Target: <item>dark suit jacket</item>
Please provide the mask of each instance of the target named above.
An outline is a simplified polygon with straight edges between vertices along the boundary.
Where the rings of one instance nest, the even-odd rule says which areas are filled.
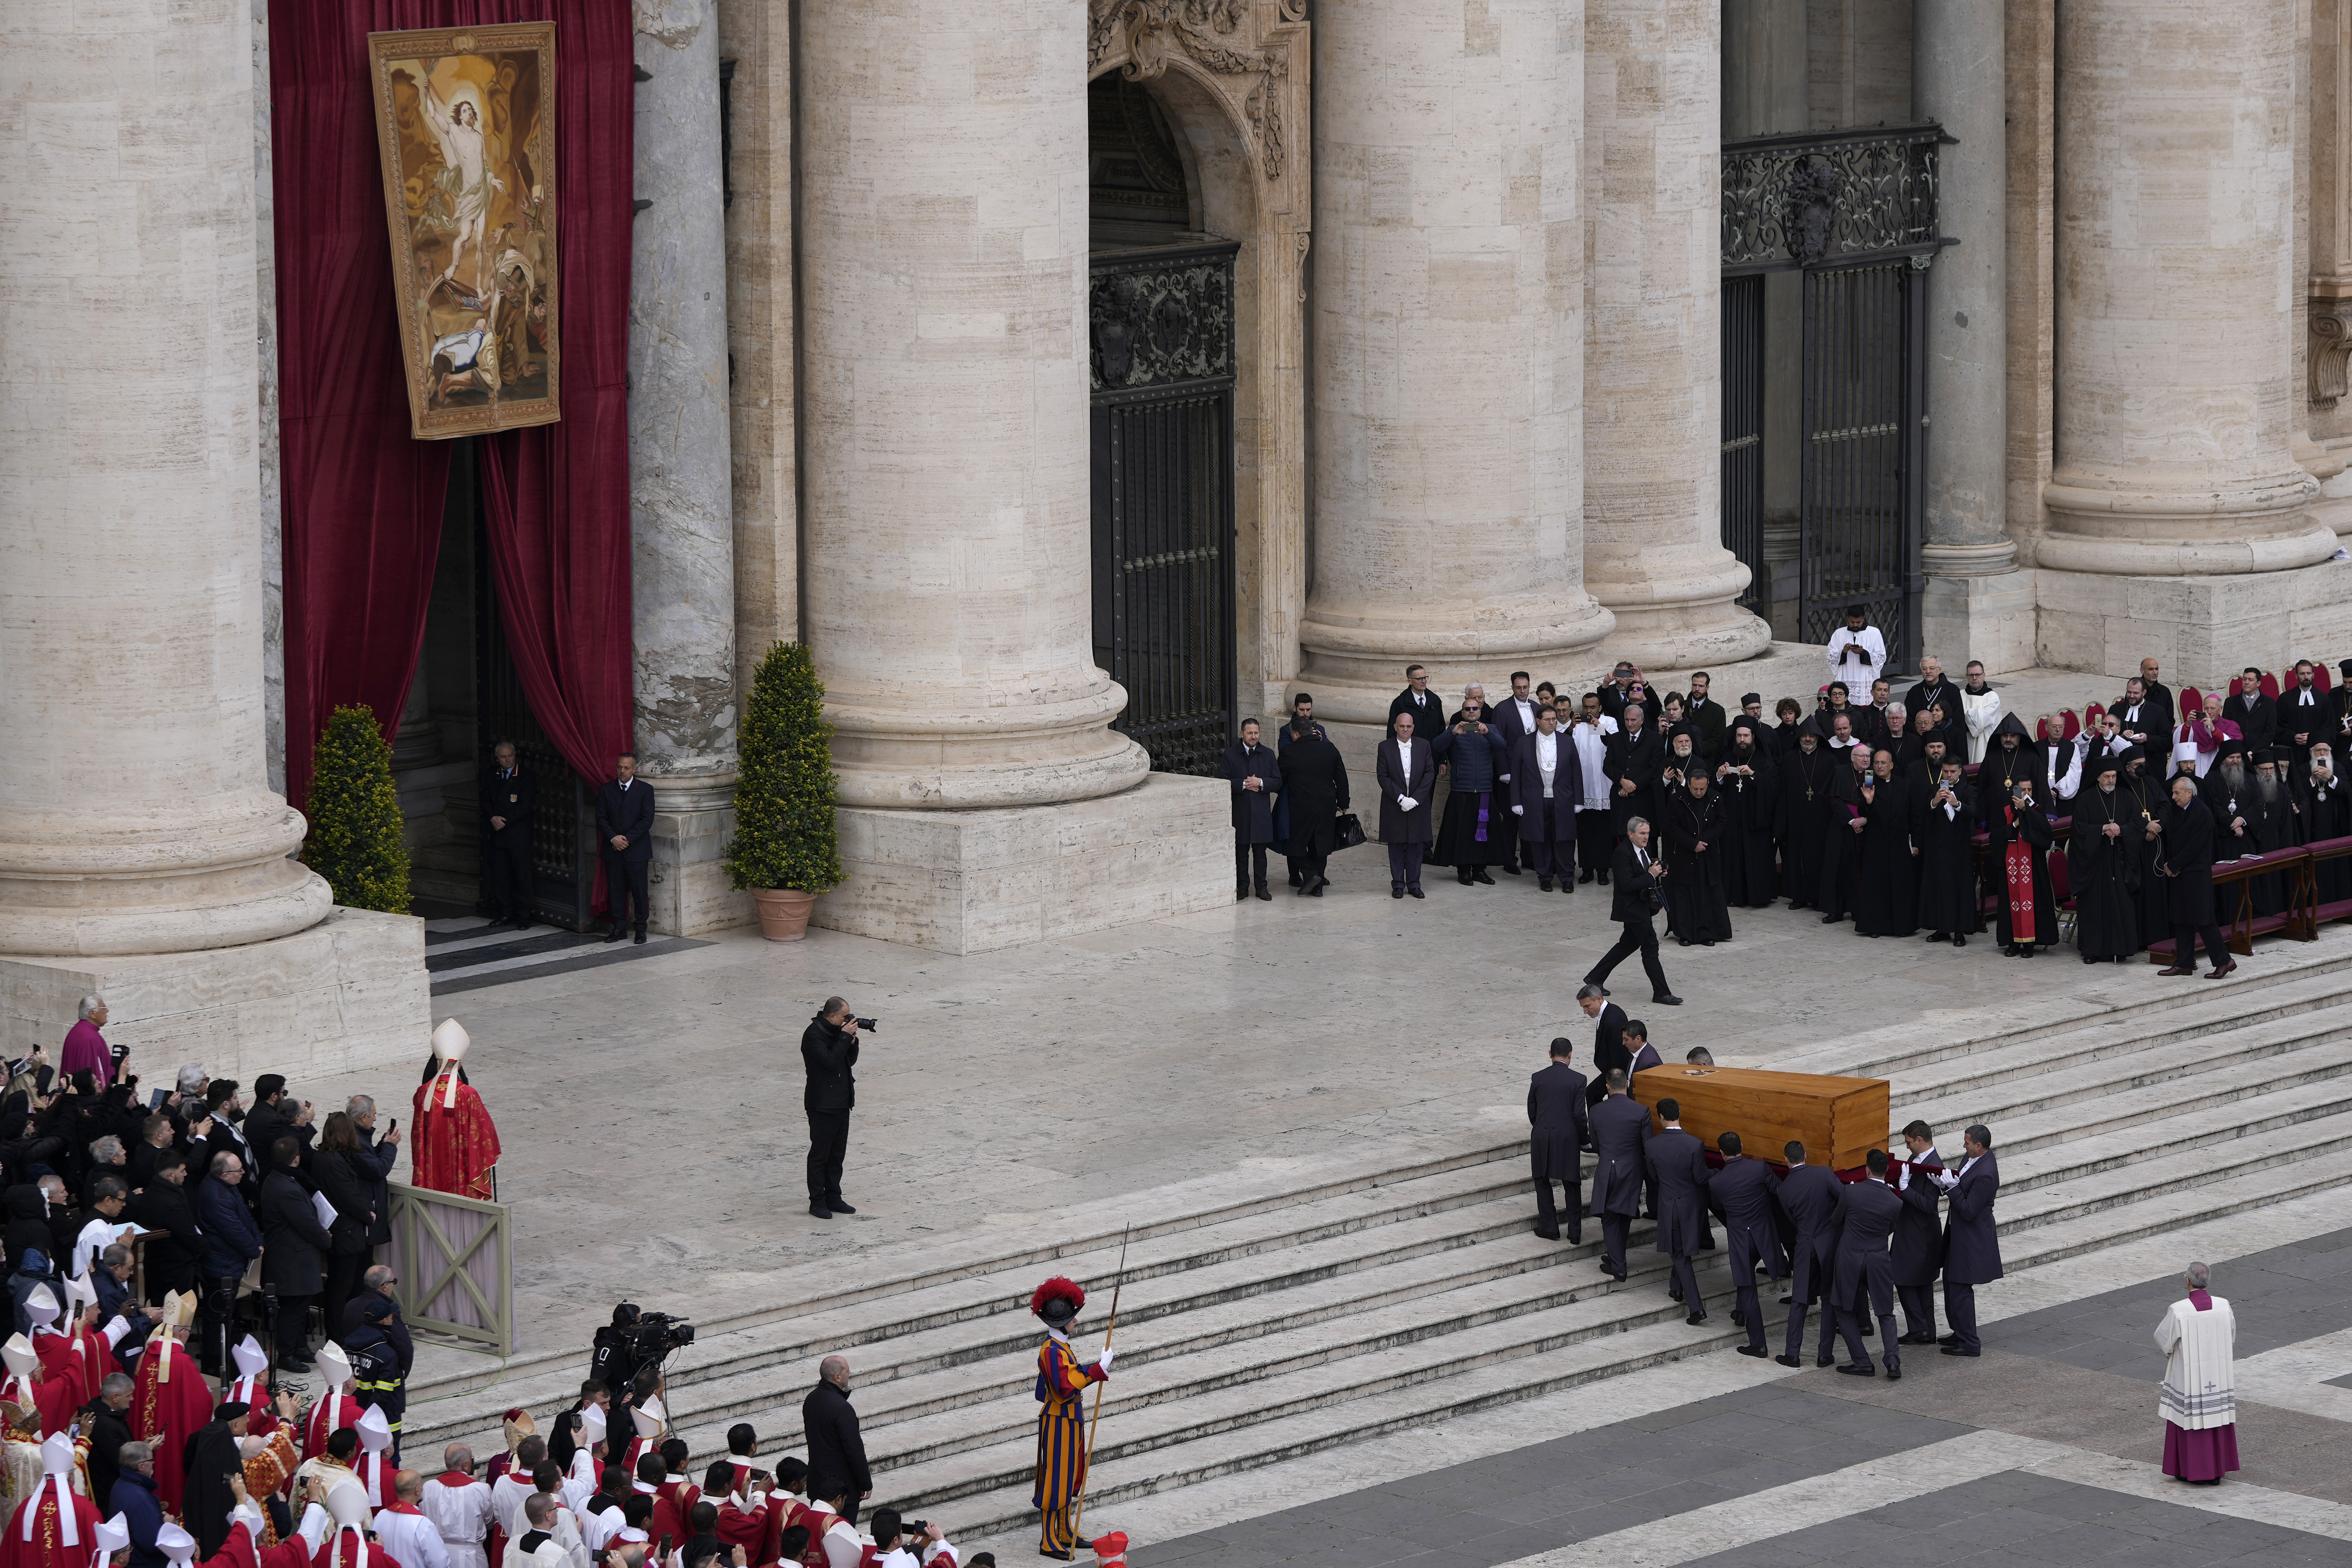
[[[1629,1218],[1639,1212],[1643,1188],[1644,1148],[1653,1132],[1648,1110],[1626,1095],[1607,1095],[1589,1111],[1589,1124],[1597,1159],[1590,1199],[1591,1212],[1596,1215],[1613,1215]]]
[[[1993,1206],[1999,1186],[1999,1175],[1993,1153],[1990,1152],[1967,1167],[1950,1194],[1944,1234],[1944,1276],[1948,1284],[1973,1285],[1990,1282],[2003,1277]]]
[[[1865,1286],[1874,1300],[1885,1300],[1893,1283],[1888,1245],[1904,1205],[1898,1194],[1882,1181],[1867,1180],[1845,1185],[1841,1195],[1839,1248],[1836,1265],[1836,1289],[1832,1299],[1843,1304],[1857,1304]]]
[[[1656,814],[1656,788],[1664,763],[1664,742],[1655,728],[1646,724],[1638,738],[1622,730],[1605,739],[1604,769],[1612,781],[1610,797],[1615,824],[1621,833],[1630,816],[1638,816],[1654,820]],[[1617,786],[1629,778],[1636,784],[1631,795],[1621,794]]]
[[[1837,1247],[1842,1184],[1833,1172],[1824,1166],[1806,1164],[1790,1170],[1773,1191],[1774,1202],[1788,1218],[1796,1235],[1791,1248],[1793,1293],[1798,1300],[1809,1304],[1822,1299],[1830,1287]]]
[[[1595,1019],[1596,1030],[1594,1044],[1594,1078],[1596,1081],[1604,1079],[1610,1070],[1630,1068],[1631,1055],[1622,1039],[1622,1030],[1629,1018],[1623,1008],[1612,1001],[1603,1001],[1601,1011]]]
[[[1276,752],[1263,743],[1247,748],[1238,739],[1227,745],[1222,759],[1223,773],[1231,786],[1231,815],[1238,843],[1266,844],[1275,840],[1275,805],[1282,784]],[[1253,777],[1260,781],[1257,790],[1244,789],[1243,780]]]
[[[1788,1272],[1774,1216],[1774,1194],[1780,1182],[1768,1163],[1744,1154],[1727,1157],[1707,1184],[1707,1204],[1724,1220],[1734,1286],[1742,1288],[1751,1282],[1754,1266],[1759,1260],[1767,1263],[1769,1275],[1777,1280]]]
[[[496,766],[485,771],[478,784],[483,843],[528,847],[530,841],[537,787],[535,776],[518,766],[511,777],[503,776]],[[489,820],[494,816],[504,817],[507,826],[502,829],[493,827]]]
[[[1581,766],[1573,741],[1566,731],[1555,731],[1558,750],[1555,758],[1552,799],[1546,803],[1537,760],[1537,736],[1531,732],[1511,741],[1507,768],[1513,777],[1511,805],[1521,809],[1516,818],[1519,837],[1528,842],[1573,842],[1576,837],[1576,814],[1583,791]]]
[[[846,1484],[853,1494],[871,1489],[872,1480],[856,1415],[846,1393],[822,1380],[803,1402],[807,1461],[810,1476]]]
[[[859,1037],[828,1022],[822,1014],[814,1016],[803,1034],[801,1048],[806,1072],[804,1112],[845,1112],[855,1108],[854,1070],[859,1049]]]
[[[1528,1101],[1532,1174],[1538,1180],[1559,1178],[1574,1186],[1580,1177],[1580,1150],[1589,1140],[1585,1077],[1562,1061],[1556,1061],[1532,1075]]]
[[[263,1279],[265,1285],[280,1297],[308,1297],[319,1294],[323,1288],[324,1258],[333,1247],[331,1236],[318,1223],[310,1196],[289,1170],[274,1167],[263,1183],[257,1211],[263,1240]]]
[[[1907,1185],[1897,1191],[1906,1206],[1898,1219],[1892,1247],[1893,1283],[1900,1287],[1924,1287],[1933,1283],[1940,1266],[1942,1247],[1940,1226],[1941,1193],[1935,1184],[1915,1170]],[[1931,1150],[1914,1163],[1928,1169],[1942,1169],[1940,1156]]]
[[[1655,911],[1649,890],[1658,880],[1637,862],[1634,846],[1629,837],[1619,845],[1614,857],[1610,920],[1622,922],[1649,920]],[[1653,863],[1657,862],[1657,842],[1654,836],[1647,852]],[[1662,900],[1663,889],[1657,895]]]
[[[1696,1250],[1704,1205],[1712,1175],[1698,1138],[1677,1127],[1657,1132],[1644,1147],[1644,1156],[1656,1181],[1656,1251],[1685,1257]]]
[[[1376,781],[1380,797],[1379,837],[1382,843],[1429,843],[1433,841],[1432,818],[1437,761],[1434,743],[1418,734],[1418,720],[1412,750],[1411,779],[1404,778],[1399,743],[1393,737],[1382,741],[1376,749]],[[1412,798],[1416,804],[1410,813],[1399,806],[1397,798],[1400,795]]]
[[[2269,746],[2283,726],[2281,721],[2291,716],[2284,713],[2284,699],[2276,703],[2256,690],[2250,699],[2242,694],[2225,699],[2222,717],[2238,725],[2249,752]],[[2325,717],[2324,698],[2316,698],[2308,716],[2309,733],[2320,734]],[[2298,722],[2307,721],[2301,713],[2292,716]],[[2291,743],[2291,731],[2286,743]]]
[[[1423,741],[1432,740],[1444,726],[1445,711],[1443,699],[1434,689],[1422,694],[1423,700],[1418,705],[1409,686],[1391,703],[1389,712],[1389,734],[1393,737],[1395,717],[1409,710],[1415,716],[1415,739]]]
[[[607,780],[598,787],[595,809],[597,844],[600,854],[611,854],[610,839],[616,835],[626,836],[629,847],[619,854],[625,864],[649,861],[652,850],[652,833],[656,810],[654,791],[646,781],[637,778],[625,792],[617,781]]]

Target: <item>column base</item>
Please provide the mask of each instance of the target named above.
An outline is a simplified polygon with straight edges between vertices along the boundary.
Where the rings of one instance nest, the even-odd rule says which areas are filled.
[[[2246,667],[2282,668],[2303,658],[2331,658],[2352,639],[2352,561],[2330,560],[2312,566],[2257,574],[2159,578],[2042,569],[2036,571],[2036,663],[2042,667],[2099,671],[2120,679],[2135,675],[2143,658],[2158,658],[2172,688],[2206,684]]]
[[[1118,795],[1054,805],[972,811],[923,811],[842,806],[835,815],[846,881],[817,900],[812,923],[829,929],[960,954],[993,951],[1131,923],[1210,910],[1234,901],[1229,786],[1220,781],[1153,772],[1139,786]]]
[[[13,1057],[44,1045],[54,1057],[84,994],[102,994],[110,1006],[109,1040],[131,1048],[131,1067],[146,1084],[168,1086],[179,1064],[200,1061],[215,1076],[249,1083],[261,1072],[278,1071],[294,1080],[379,1067],[414,1069],[427,1052],[432,1019],[422,920],[338,907],[321,922],[296,934],[246,945],[173,953],[86,957],[0,957],[0,1040]]]
[[[1982,661],[1989,676],[2032,668],[2036,662],[2036,595],[2033,573],[2013,569],[1992,575],[1961,575],[1927,573],[1922,602],[1923,650],[1938,658],[1948,672],[1961,673],[1969,660]]]
[[[723,864],[725,847],[733,832],[732,777],[691,789],[665,779],[656,798],[652,861],[649,872],[649,929],[662,935],[687,936],[756,923],[757,910],[750,891],[734,889]]]

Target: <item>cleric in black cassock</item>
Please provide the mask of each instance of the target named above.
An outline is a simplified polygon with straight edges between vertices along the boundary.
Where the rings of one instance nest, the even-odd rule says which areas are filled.
[[[2333,771],[2333,742],[2323,741],[2312,746],[2304,801],[2306,843],[2316,845],[2352,835],[2352,794]],[[2320,861],[2315,868],[2320,903],[2352,900],[2352,858]]]
[[[1819,894],[1832,781],[1843,756],[1826,750],[1810,721],[1799,731],[1790,748],[1780,759],[1772,779],[1777,800],[1775,828],[1782,861],[1781,887],[1792,910],[1815,908]]]
[[[2148,773],[2144,752],[2135,751],[2124,759],[2125,770],[2118,781],[2118,793],[2128,797],[2124,818],[2131,832],[2126,836],[2139,842],[2138,940],[2143,949],[2170,934],[2168,880],[2158,872],[2162,848],[2161,838],[2147,835],[2147,827],[2159,821],[2170,800],[2163,781]]]
[[[2079,791],[2074,802],[2067,856],[2076,910],[2075,942],[2084,963],[2120,962],[2142,951],[2139,898],[2144,815],[2135,797],[2117,787],[2121,770],[2113,757],[2095,761],[2090,786]]]
[[[2030,958],[2035,947],[2054,945],[2058,939],[2056,917],[2046,858],[2053,840],[2051,826],[2030,775],[2011,780],[2007,800],[1988,806],[1989,863],[2001,899],[1998,934],[2007,955]]]
[[[1862,788],[1869,777],[1869,747],[1858,743],[1840,753],[1831,749],[1846,766],[1835,771],[1831,782],[1822,837],[1822,866],[1817,902],[1823,924],[1835,924],[1848,917],[1856,908],[1863,836],[1868,826]]]
[[[1325,885],[1328,858],[1338,847],[1337,814],[1349,806],[1348,779],[1341,755],[1318,725],[1294,719],[1288,743],[1280,750],[1278,763],[1283,782],[1281,795],[1289,813],[1288,855],[1302,863],[1302,893],[1320,898]]]
[[[2282,750],[2265,750],[2256,754],[2247,820],[2249,837],[2256,851],[2263,854],[2304,843],[2301,805],[2286,778],[2288,752]],[[2271,871],[2254,879],[2251,889],[2253,910],[2258,916],[2284,912],[2289,896],[2290,872]]]
[[[1908,784],[1895,775],[1893,752],[1883,747],[1874,752],[1872,778],[1864,784],[1862,811],[1866,826],[1862,836],[1860,869],[1855,892],[1855,930],[1858,934],[1872,937],[1913,935],[1916,930],[1917,900],[1914,837],[1916,799]]]
[[[2172,804],[2155,826],[2161,843],[2158,869],[2166,883],[2173,942],[2173,963],[2159,973],[2182,976],[2195,973],[2194,938],[2201,937],[2213,967],[2207,978],[2222,978],[2236,969],[2216,921],[2211,876],[2214,860],[2215,823],[2191,776],[2177,774],[2171,782]]]
[[[1670,793],[1660,809],[1665,843],[1664,856],[1668,873],[1662,886],[1670,931],[1683,945],[1711,945],[1732,937],[1723,884],[1722,822],[1719,799],[1711,789],[1704,764],[1692,765],[1683,787]]]
[[[1942,764],[1940,775],[1918,810],[1919,923],[1928,927],[1930,942],[1948,940],[1957,947],[1964,945],[1978,921],[1978,900],[1973,839],[1976,819],[1973,793],[1961,776],[1963,763],[1948,756]]]
[[[1775,772],[1772,760],[1758,743],[1755,722],[1744,715],[1732,722],[1729,741],[1715,773],[1722,813],[1724,895],[1727,904],[1749,908],[1767,907],[1776,896],[1775,858]]]

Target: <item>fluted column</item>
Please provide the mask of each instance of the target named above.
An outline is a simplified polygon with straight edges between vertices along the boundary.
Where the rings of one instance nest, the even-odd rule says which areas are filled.
[[[251,24],[248,7],[130,0],[108,6],[0,6],[0,295],[9,309],[0,364],[0,726],[12,761],[0,804],[0,953],[108,955],[232,947],[303,931],[329,912],[327,884],[287,855],[302,840],[303,819],[265,784]]]
[[[1442,689],[1479,678],[1495,689],[1514,666],[1564,678],[1591,672],[1613,618],[1584,590],[1582,250],[1579,166],[1582,123],[1582,8],[1577,0],[1494,0],[1467,11],[1411,0],[1353,0],[1320,8],[1314,249],[1315,581],[1301,631],[1305,685],[1326,717],[1380,723],[1409,663],[1424,662]]]
[[[1722,76],[1719,0],[1586,0],[1585,54],[1587,304],[1584,405],[1585,586],[1617,619],[1606,651],[1648,668],[1679,668],[1746,658],[1769,646],[1769,627],[1735,603],[1751,574],[1721,542],[1720,140]]]
[[[2219,7],[2196,0],[2070,0],[2059,11],[2056,450],[2037,563],[2045,569],[2139,576],[2267,573],[2327,559],[2336,540],[2302,514],[2317,486],[2292,457],[2295,0],[2256,0]]]
[[[843,802],[855,806],[955,807],[1040,805],[1108,795],[1141,782],[1149,764],[1141,747],[1108,728],[1126,697],[1092,659],[1087,317],[1087,7],[1063,0],[968,0],[951,8],[847,0],[803,10],[801,42],[806,534],[804,633],[825,684]]]

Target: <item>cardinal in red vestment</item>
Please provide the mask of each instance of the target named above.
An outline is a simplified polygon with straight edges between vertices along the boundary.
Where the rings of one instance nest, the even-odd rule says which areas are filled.
[[[313,1554],[313,1568],[401,1568],[401,1564],[382,1545],[369,1542],[364,1532],[370,1517],[365,1489],[356,1480],[338,1481],[329,1495],[328,1505],[336,1527]]]
[[[30,1342],[17,1333],[0,1345],[0,1362],[5,1362],[8,1376],[0,1385],[0,1402],[21,1407],[36,1418],[37,1426],[11,1415],[7,1424],[10,1432],[37,1442],[44,1436],[63,1433],[71,1425],[76,1412],[88,1403],[76,1361],[67,1361],[54,1373],[40,1373],[40,1360]]]
[[[431,1037],[436,1060],[414,1098],[415,1134],[411,1145],[412,1184],[419,1187],[488,1201],[495,1196],[490,1173],[500,1154],[497,1131],[477,1091],[467,1083],[460,1062],[470,1041],[455,1018],[445,1020]]]
[[[176,1517],[181,1510],[184,1488],[184,1452],[189,1438],[212,1421],[215,1402],[194,1355],[179,1341],[194,1313],[194,1295],[167,1294],[164,1318],[151,1336],[138,1363],[130,1415],[134,1436],[154,1445],[156,1490],[164,1509]]]
[[[89,1568],[102,1518],[90,1500],[69,1489],[74,1460],[73,1442],[61,1432],[47,1438],[42,1446],[43,1476],[37,1487],[14,1512],[0,1541],[0,1568]]]
[[[247,1436],[268,1438],[279,1428],[280,1424],[268,1387],[268,1357],[250,1332],[231,1350],[239,1375],[223,1391],[222,1399],[239,1403],[249,1408]]]
[[[315,1367],[324,1383],[324,1390],[313,1406],[304,1426],[302,1451],[305,1461],[318,1459],[326,1455],[328,1439],[338,1430],[356,1426],[362,1409],[352,1394],[352,1369],[347,1356],[339,1344],[331,1342],[321,1346],[315,1355]]]

